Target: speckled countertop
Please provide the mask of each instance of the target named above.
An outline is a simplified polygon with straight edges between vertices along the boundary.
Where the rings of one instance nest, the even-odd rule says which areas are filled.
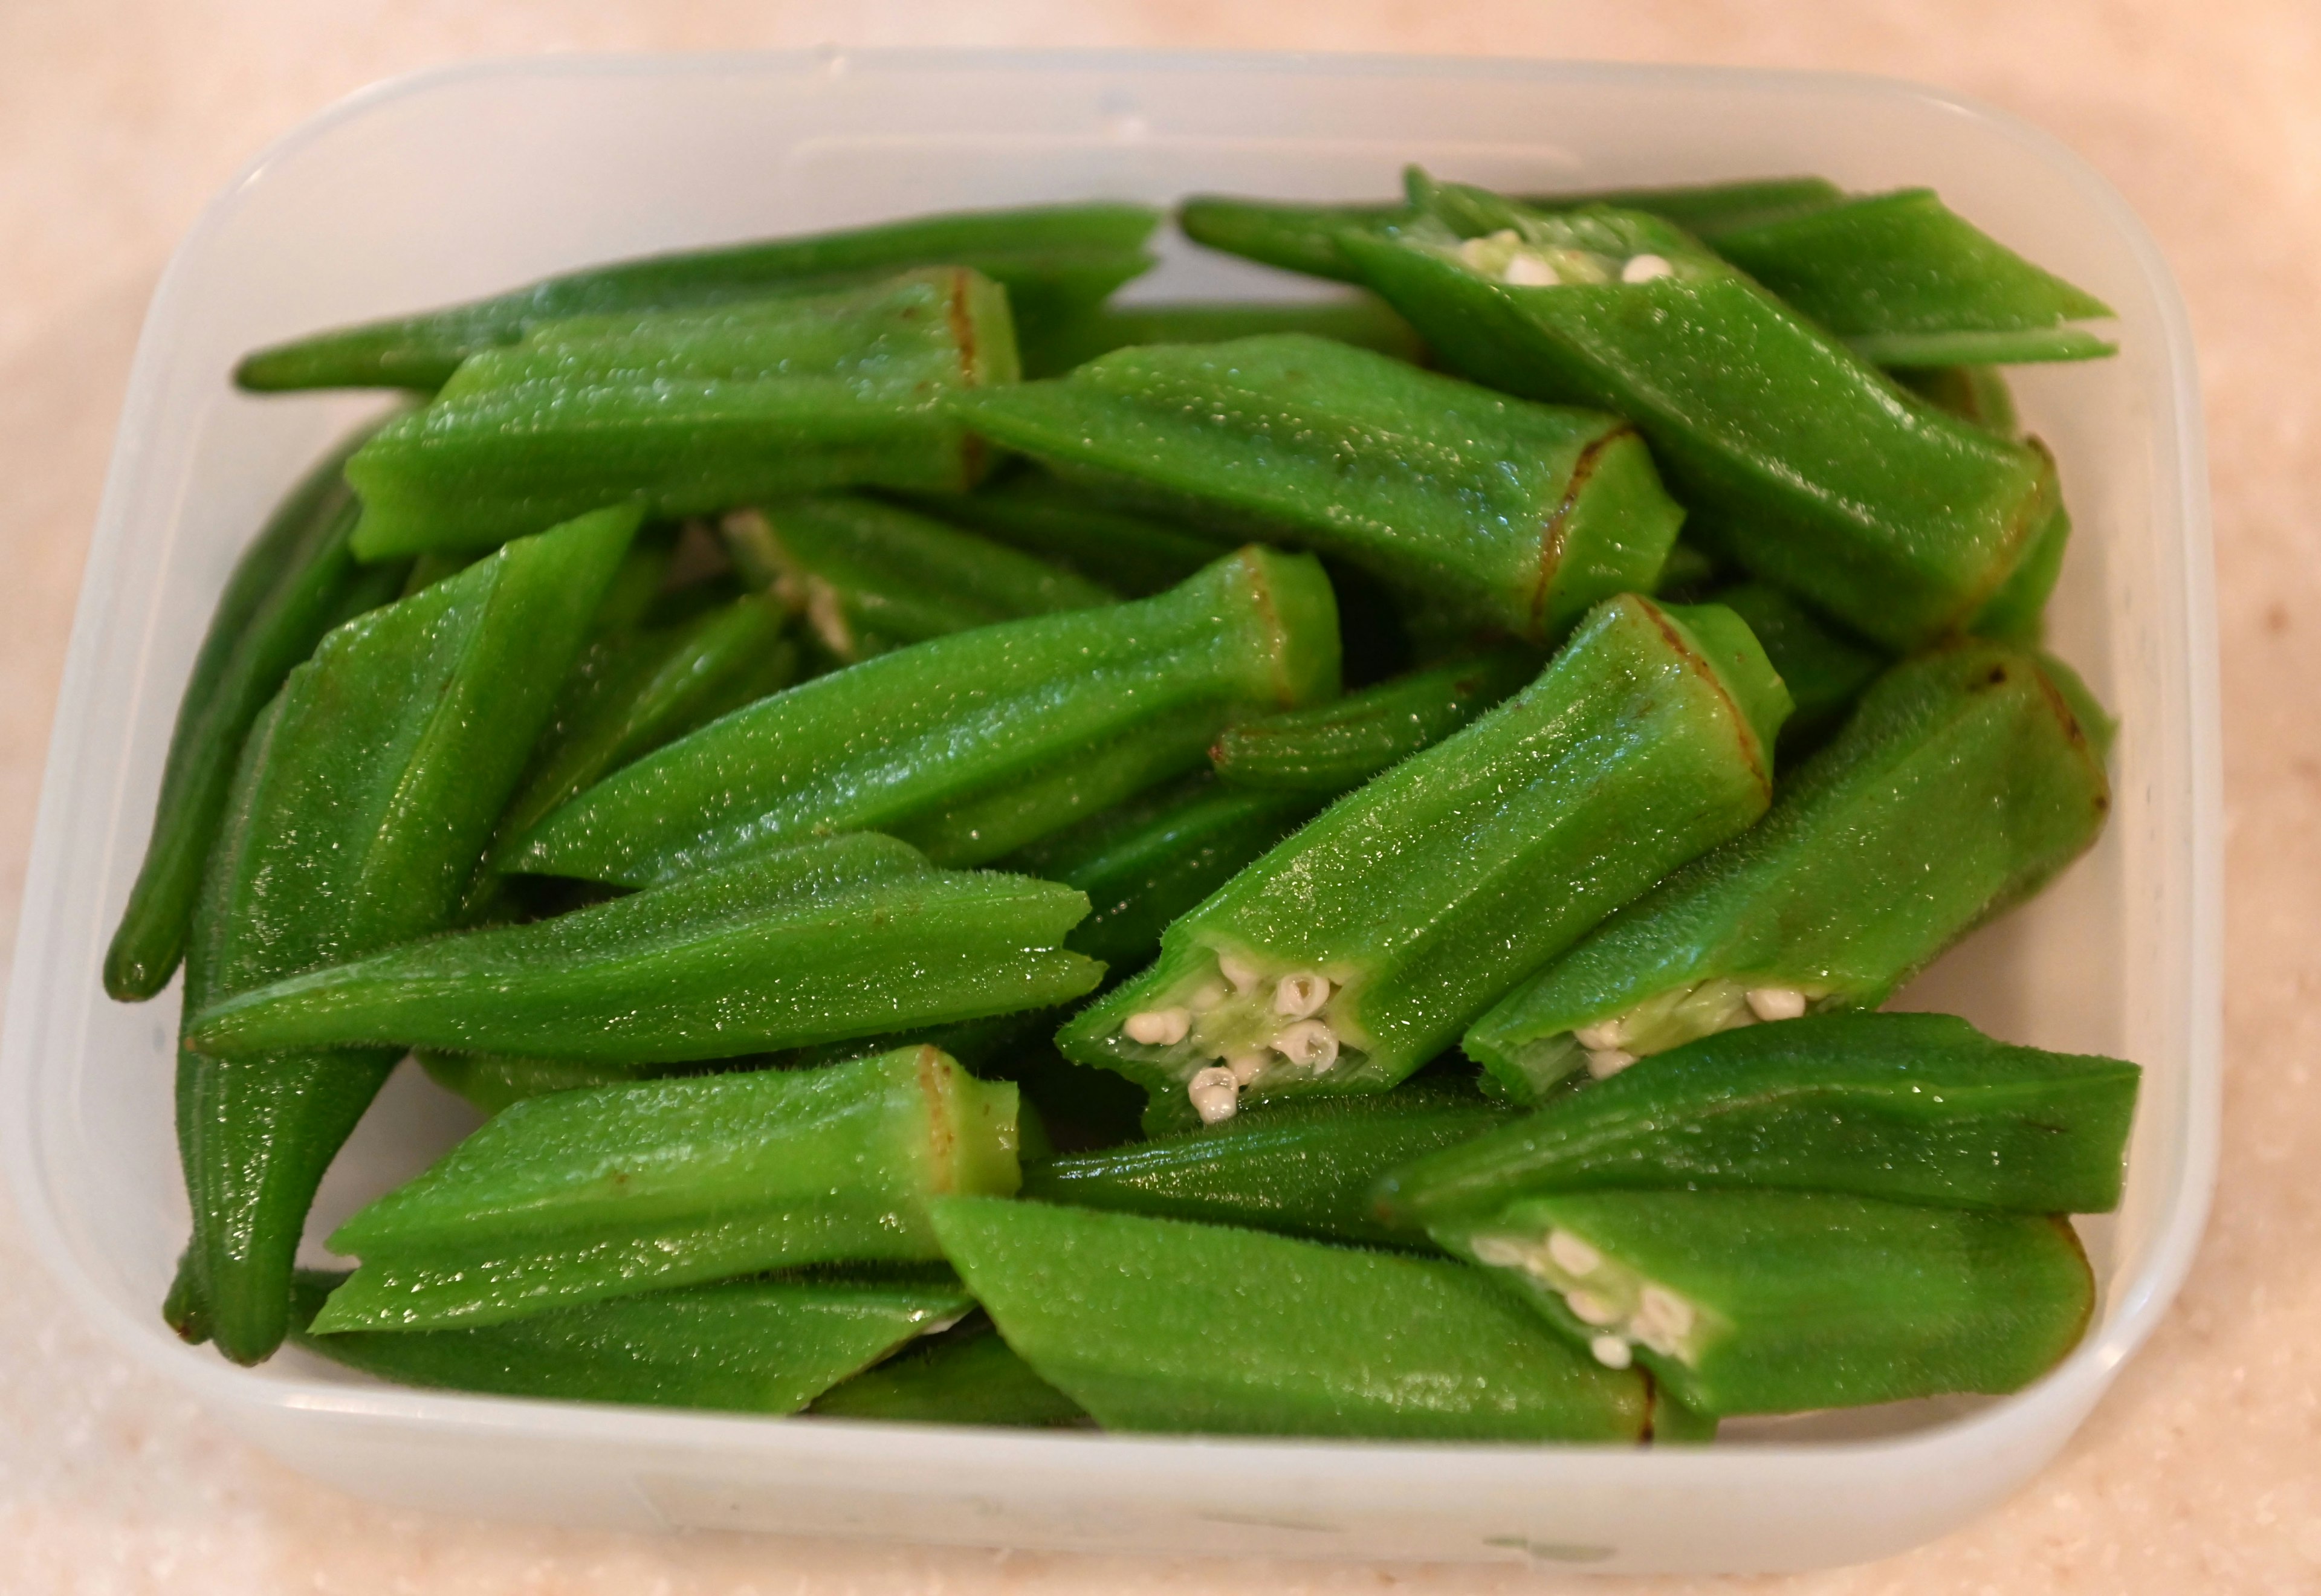
[[[1911,77],[1995,102],[2060,135],[2115,182],[2160,239],[2191,302],[2212,435],[2229,830],[2225,1108],[2221,1184],[2206,1247],[2175,1310],[2062,1458],[2011,1502],[1946,1540],[1877,1565],[1736,1586],[1815,1593],[2321,1591],[2321,719],[2310,707],[2321,669],[2321,15],[2310,0],[1864,1],[1843,7],[1662,0],[1588,7],[1555,0],[1284,0],[1267,5],[1196,0],[991,0],[980,5],[501,0],[492,6],[397,0],[18,0],[0,7],[0,536],[11,598],[0,633],[0,925],[12,929],[70,611],[136,331],[159,268],[202,203],[265,141],[366,81],[460,58],[534,51],[911,43],[1321,49],[1692,61],[1859,69]],[[385,1510],[308,1483],[232,1439],[86,1329],[29,1253],[0,1198],[0,1591],[119,1592],[774,1592],[1497,1590],[1539,1583],[1524,1572],[1119,1560],[733,1537],[638,1538],[516,1528]],[[1616,1588],[1694,1591],[1723,1582],[1643,1580]]]

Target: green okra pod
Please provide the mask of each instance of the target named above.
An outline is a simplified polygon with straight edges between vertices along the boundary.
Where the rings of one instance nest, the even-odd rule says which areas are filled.
[[[496,543],[599,504],[635,500],[659,516],[705,514],[792,494],[859,484],[904,488],[967,488],[981,475],[985,454],[942,404],[946,393],[1015,379],[1017,358],[1004,291],[969,270],[935,268],[841,293],[549,322],[516,344],[471,356],[429,404],[387,425],[347,463],[347,475],[364,504],[353,547],[360,557]]]
[[[1467,1032],[1462,1046],[1517,1097],[1528,1098],[1584,1066],[1599,1076],[1711,1031],[1814,1011],[1874,1007],[1973,927],[2030,894],[2094,842],[2110,803],[2100,747],[2107,732],[2064,667],[1992,642],[1964,641],[1897,666],[1876,683],[1836,738],[1790,777],[1770,814],[1752,830],[1669,877],[1506,997]]]
[[[1488,1218],[1448,1220],[1432,1232],[1447,1249],[1493,1269],[1525,1290],[1545,1319],[1610,1368],[1640,1362],[1688,1410],[1707,1416],[1789,1412],[1961,1392],[2007,1394],[2043,1374],[2077,1343],[2093,1310],[2093,1275],[2069,1222],[2058,1217],[1974,1213],[1820,1192],[1664,1191],[1588,1192],[1525,1199]]]
[[[1515,400],[1375,353],[1290,333],[1219,344],[1121,349],[1057,379],[955,395],[949,411],[986,436],[1069,476],[1204,522],[1310,546],[1479,622],[1536,643],[1559,638],[1591,604],[1616,592],[1651,586],[1682,519],[1634,431],[1613,415]]]
[[[1372,295],[1314,302],[1199,302],[1100,305],[1072,318],[1051,323],[1022,340],[1024,375],[1034,378],[1057,376],[1115,349],[1156,344],[1211,343],[1259,335],[1300,333],[1321,337],[1415,363],[1424,358],[1424,347],[1406,322]]]
[[[305,1328],[341,1277],[301,1271],[297,1283],[297,1345],[326,1358],[401,1383],[502,1394],[771,1414],[792,1413],[909,1343],[955,1320],[973,1306],[958,1287],[897,1281],[797,1280],[742,1281],[658,1292],[553,1310],[511,1323],[449,1329],[309,1333]]]
[[[944,1252],[1017,1354],[1108,1429],[1421,1438],[1635,1442],[1649,1428],[1649,1390],[1637,1374],[1604,1369],[1568,1347],[1494,1283],[1459,1265],[1218,1227],[1017,1201],[954,1198],[933,1205]]]
[[[1471,1093],[1412,1087],[1381,1094],[1305,1100],[1258,1109],[1227,1122],[1115,1147],[1026,1164],[1022,1195],[1066,1204],[1257,1229],[1357,1244],[1409,1247],[1421,1233],[1379,1215],[1370,1197],[1373,1185],[1407,1161],[1443,1152],[1506,1124],[1509,1111]]]
[[[739,565],[794,613],[803,616],[824,652],[842,666],[914,643],[1002,621],[1116,603],[1121,594],[1035,557],[902,507],[859,496],[833,494],[787,501],[726,515],[722,528]]]
[[[936,1336],[828,1391],[810,1410],[815,1416],[891,1421],[1039,1428],[1079,1427],[1090,1421],[1077,1403],[1043,1380],[983,1320]]]
[[[1651,442],[1654,459],[1693,515],[1687,530],[1890,649],[1908,651],[1965,626],[2023,562],[2058,499],[2052,464],[2036,446],[2004,440],[1906,395],[1885,376],[1677,228],[1641,213],[1604,210],[1542,214],[1482,191],[1428,187],[1429,215],[1389,239],[1348,233],[1344,245],[1452,368],[1516,394],[1605,408],[1627,416]]]
[[[973,268],[1006,289],[1017,315],[1033,326],[1077,316],[1153,263],[1143,247],[1159,217],[1147,206],[1101,203],[933,215],[866,228],[640,258],[566,274],[470,304],[324,332],[252,353],[236,369],[240,386],[260,391],[350,386],[439,387],[471,355],[515,343],[544,323],[584,316],[705,308],[775,295],[839,287],[916,268],[958,266]]]
[[[1230,549],[1237,540],[1223,532],[1205,537],[1198,530],[1122,510],[1046,472],[1029,468],[1012,471],[967,494],[915,495],[910,502],[924,512],[1033,554],[1131,597],[1147,597],[1177,585]]]
[[[1758,639],[1791,695],[1796,709],[1781,732],[1780,749],[1784,758],[1817,745],[1843,721],[1864,691],[1891,663],[1887,656],[1860,641],[1779,588],[1755,580],[1716,589],[1713,601],[1736,612]]]
[[[187,951],[187,1012],[332,959],[350,958],[443,928],[457,913],[490,834],[639,519],[631,507],[596,512],[542,536],[523,540],[418,594],[339,627],[288,677],[248,738],[217,847],[213,848]],[[167,1311],[184,1332],[210,1335],[229,1358],[252,1364],[271,1354],[287,1329],[293,1258],[321,1176],[401,1055],[399,1049],[304,1050],[223,1059],[180,1044],[176,1118],[194,1233]]]
[[[328,1240],[332,1250],[362,1261],[313,1321],[314,1333],[495,1324],[589,1301],[833,1260],[924,1261],[941,1256],[926,1209],[930,1199],[953,1193],[1007,1195],[1018,1185],[1016,1093],[1012,1084],[978,1082],[936,1048],[919,1047],[824,1069],[761,1071],[566,1092],[524,1100],[495,1117],[420,1176],[356,1212]]]
[[[308,657],[323,637],[342,622],[395,597],[404,575],[396,566],[358,566],[348,548],[357,511],[341,473],[346,459],[369,433],[366,428],[326,455],[285,498],[237,563],[216,606],[177,710],[147,851],[106,954],[104,978],[108,994],[123,1002],[144,1001],[161,991],[183,956],[206,859],[226,807],[240,750],[251,725],[293,667]]]
[[[1225,729],[1210,752],[1218,776],[1235,786],[1326,795],[1346,791],[1456,731],[1536,677],[1543,663],[1536,651],[1513,646],[1403,676],[1324,705],[1242,721]]]
[[[1498,1210],[1521,1198],[1585,1190],[1773,1188],[1843,1192],[1895,1202],[2038,1214],[2107,1211],[2117,1205],[2140,1071],[2116,1058],[2053,1053],[1993,1041],[1952,1015],[1834,1013],[1721,1033],[1696,1040],[1464,1143],[1424,1156],[1379,1183],[1376,1211],[1397,1221],[1422,1225]]]
[[[1502,993],[1680,862],[1743,830],[1770,799],[1772,738],[1789,708],[1785,692],[1744,625],[1716,606],[1664,609],[1632,594],[1599,605],[1533,685],[1452,737],[1409,758],[1340,801],[1168,929],[1158,964],[1078,1015],[1057,1038],[1068,1057],[1115,1070],[1148,1087],[1154,1126],[1229,1117],[1241,1099],[1386,1090],[1434,1056]]]
[[[833,830],[878,829],[911,841],[941,864],[985,863],[1198,765],[1219,729],[1239,716],[1326,699],[1338,686],[1338,623],[1329,584],[1311,558],[1251,548],[1224,558],[1166,594],[1133,603],[1004,622],[912,646],[828,675],[733,714],[638,761],[565,805],[518,841],[505,867],[643,886]]]
[[[1938,407],[2004,438],[2019,435],[2018,416],[2011,392],[2000,369],[1982,364],[1900,368],[1891,373],[1899,385]]]
[[[1088,897],[1069,887],[1025,876],[937,870],[908,845],[871,832],[804,842],[547,920],[446,935],[320,968],[227,997],[188,1019],[189,1045],[226,1056],[289,1048],[387,1044],[616,1064],[685,1063],[1052,1006],[1093,990],[1103,966],[1056,946],[1088,911]]]
[[[2046,608],[2061,576],[2072,526],[2066,506],[2059,500],[2035,537],[2030,550],[2001,588],[1978,612],[1970,627],[1974,634],[2027,648],[2037,647],[2043,638]]]
[[[432,1080],[487,1114],[496,1113],[518,1101],[549,1093],[619,1084],[670,1072],[666,1066],[622,1065],[597,1061],[562,1060],[506,1055],[460,1053],[418,1050],[414,1057]]]

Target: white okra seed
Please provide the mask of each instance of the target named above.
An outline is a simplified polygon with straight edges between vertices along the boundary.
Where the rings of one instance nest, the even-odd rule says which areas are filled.
[[[1590,1075],[1598,1080],[1606,1079],[1637,1062],[1637,1056],[1621,1049],[1591,1050],[1588,1056],[1588,1066]]]
[[[1274,1008],[1277,1012],[1291,1020],[1304,1020],[1319,1012],[1331,996],[1331,984],[1325,976],[1309,972],[1297,972],[1282,977],[1274,989]]]
[[[1572,1035],[1581,1047],[1590,1052],[1612,1051],[1620,1048],[1624,1038],[1621,1017],[1615,1016],[1588,1025],[1575,1027]]]
[[[1621,1317],[1617,1309],[1607,1300],[1589,1291],[1577,1290],[1565,1293],[1566,1302],[1571,1312],[1584,1323],[1597,1327],[1607,1326],[1616,1322]]]
[[[1673,275],[1674,268],[1667,259],[1655,254],[1645,253],[1628,258],[1621,270],[1621,282],[1628,284],[1638,284]]]
[[[1606,1334],[1592,1338],[1589,1351],[1598,1363],[1612,1369],[1625,1369],[1630,1366],[1633,1356],[1628,1342],[1616,1334]]]
[[[1229,1071],[1239,1086],[1246,1087],[1262,1072],[1266,1066],[1267,1056],[1263,1051],[1252,1051],[1230,1056],[1224,1061],[1224,1067]]]
[[[1508,1237],[1486,1235],[1474,1238],[1470,1246],[1477,1261],[1485,1265],[1501,1267],[1522,1267],[1527,1261],[1528,1250],[1524,1244]]]
[[[1327,1072],[1337,1060],[1340,1044],[1336,1034],[1325,1021],[1307,1019],[1286,1028],[1272,1039],[1271,1047],[1293,1063],[1311,1069],[1317,1074]]]
[[[1745,995],[1747,1006],[1759,1020],[1769,1021],[1793,1020],[1803,1016],[1808,1005],[1806,994],[1797,989],[1781,986],[1765,986],[1749,989]]]
[[[1518,251],[1510,258],[1502,274],[1503,280],[1510,286],[1554,286],[1561,280],[1552,264],[1527,251]]]
[[[1183,1041],[1190,1030],[1191,1012],[1182,1006],[1133,1013],[1123,1025],[1124,1033],[1133,1041],[1148,1046],[1173,1047]]]
[[[1218,964],[1219,972],[1237,993],[1246,993],[1255,986],[1261,978],[1261,973],[1255,966],[1234,955],[1224,954],[1219,956]]]
[[[1691,1304],[1680,1296],[1659,1285],[1646,1285],[1640,1294],[1639,1319],[1662,1328],[1671,1340],[1681,1338],[1692,1327],[1696,1313]]]
[[[1205,984],[1192,993],[1188,1002],[1188,1005],[1195,1013],[1206,1013],[1215,1009],[1224,1002],[1230,994],[1230,989],[1224,981],[1213,981]]]
[[[1565,1229],[1556,1229],[1550,1231],[1547,1243],[1549,1256],[1555,1265],[1568,1274],[1577,1276],[1584,1276],[1593,1273],[1601,1262],[1601,1254],[1583,1239]]]
[[[1212,1066],[1198,1072],[1188,1082],[1188,1095],[1197,1114],[1205,1124],[1215,1124],[1233,1117],[1237,1111],[1239,1089],[1231,1070]]]

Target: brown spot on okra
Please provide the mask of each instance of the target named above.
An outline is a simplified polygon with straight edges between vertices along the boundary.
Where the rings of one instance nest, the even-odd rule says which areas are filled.
[[[2001,554],[1965,601],[1956,608],[1943,630],[1946,632],[1962,631],[2015,574],[2062,496],[2053,455],[2042,440],[2031,435],[2022,441],[2043,459],[2046,467],[2038,479],[2038,490],[2026,496],[2009,522]]]
[[[1604,451],[1624,438],[1636,436],[1634,427],[1622,422],[1585,444],[1575,460],[1564,495],[1542,529],[1537,571],[1529,606],[1529,631],[1532,641],[1543,640],[1544,618],[1550,593],[1561,559],[1570,517]]]
[[[1725,707],[1752,775],[1769,801],[1772,785],[1761,747],[1750,721],[1730,693],[1713,663],[1688,644],[1670,619],[1656,604],[1646,599],[1642,605],[1668,642],[1710,685]]]
[[[928,1112],[932,1191],[949,1192],[955,1187],[956,1136],[946,1109],[950,1083],[940,1050],[930,1045],[921,1045],[915,1058],[915,1078]]]
[[[1245,550],[1238,556],[1250,574],[1255,602],[1270,643],[1270,649],[1276,700],[1285,708],[1296,707],[1287,669],[1288,640],[1263,562],[1250,558]]]
[[[959,355],[962,383],[969,387],[981,385],[978,341],[970,307],[969,275],[964,268],[954,268],[949,275],[949,286],[943,303]]]

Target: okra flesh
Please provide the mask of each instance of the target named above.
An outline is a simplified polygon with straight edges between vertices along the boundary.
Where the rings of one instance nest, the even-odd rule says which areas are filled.
[[[906,1422],[1039,1428],[1079,1427],[1090,1421],[1077,1403],[1042,1379],[987,1323],[978,1329],[953,1331],[915,1347],[826,1392],[810,1410],[818,1417]]]
[[[1832,1013],[1714,1034],[1646,1060],[1461,1144],[1420,1156],[1379,1183],[1374,1211],[1398,1223],[1422,1225],[1492,1211],[1530,1196],[1605,1189],[1779,1189],[1838,1192],[1888,1201],[1981,1211],[2046,1214],[2110,1211],[2117,1203],[2141,1072],[2121,1059],[2054,1053],[1997,1042],[1948,1014]]]
[[[1434,1056],[1497,997],[1677,865],[1743,830],[1763,812],[1770,792],[1770,739],[1789,709],[1785,693],[1745,626],[1714,605],[1669,611],[1631,594],[1599,605],[1533,685],[1455,735],[1348,794],[1169,929],[1156,966],[1076,1016],[1058,1035],[1067,1057],[1124,1074],[1152,1093],[1151,1127],[1187,1123],[1224,1071],[1234,1087],[1202,1112],[1281,1096],[1385,1091]]]
[[[362,1261],[314,1320],[314,1332],[494,1324],[582,1302],[829,1261],[926,1261],[941,1256],[927,1214],[928,1200],[951,1193],[1007,1195],[1019,1184],[1015,1085],[977,1081],[935,1048],[917,1047],[815,1071],[770,1070],[567,1092],[523,1100],[495,1117],[422,1175],[357,1212],[329,1238],[331,1249]]]
[[[1133,598],[1151,596],[1179,584],[1230,549],[1234,540],[1224,533],[1205,538],[1197,530],[1122,510],[1046,472],[1028,468],[1011,472],[965,494],[915,495],[909,501],[927,513],[1033,554]]]
[[[415,596],[341,625],[293,671],[249,737],[194,919],[184,998],[187,1013],[295,972],[429,933],[451,920],[598,602],[638,525],[634,510],[610,510],[524,540]],[[193,1220],[193,1238],[168,1311],[183,1331],[209,1334],[230,1359],[254,1364],[270,1355],[287,1331],[292,1265],[307,1211],[324,1171],[400,1056],[400,1049],[299,1049],[223,1060],[180,1043],[176,1119]]]
[[[1534,643],[1557,639],[1592,604],[1616,592],[1651,586],[1682,519],[1635,432],[1613,415],[1515,400],[1376,353],[1288,333],[1209,345],[1118,349],[1057,379],[956,394],[950,412],[997,444],[1032,456],[1060,474],[1182,517],[1335,555],[1403,589]]]
[[[1023,1196],[1081,1207],[1250,1228],[1361,1246],[1424,1247],[1423,1232],[1379,1217],[1370,1192],[1381,1178],[1403,1165],[1497,1130],[1509,1120],[1509,1111],[1472,1095],[1408,1087],[1389,1093],[1297,1101],[1261,1108],[1223,1123],[1115,1147],[1025,1165]]]
[[[933,1205],[944,1252],[1015,1351],[1108,1429],[1161,1432],[1633,1443],[1646,1432],[1650,1393],[1638,1374],[1606,1370],[1569,1349],[1518,1301],[1470,1269],[1448,1262],[1329,1246],[1250,1230],[1028,1202],[955,1198]]]
[[[562,807],[515,844],[503,867],[647,886],[827,831],[877,829],[913,840],[940,864],[964,865],[990,861],[1198,765],[1218,730],[1238,717],[1327,699],[1338,687],[1336,607],[1326,579],[1312,559],[1251,548],[1225,557],[1169,593],[1138,603],[1004,622],[905,648],[825,676],[734,713],[631,765]]]
[[[1674,874],[1506,996],[1467,1032],[1461,1046],[1521,1101],[1586,1066],[1597,1074],[1707,1034],[1780,1013],[1875,1007],[1968,931],[2035,891],[2095,841],[2109,808],[2098,729],[2085,725],[2051,662],[1998,644],[1968,639],[1894,667],[1873,685],[1846,725],[1789,781],[1764,821]]]
[[[1343,793],[1460,730],[1536,677],[1543,663],[1536,651],[1508,646],[1480,656],[1408,674],[1326,704],[1241,722],[1224,729],[1211,751],[1211,763],[1221,778],[1234,786],[1325,795]]]
[[[912,1341],[960,1317],[973,1305],[959,1289],[898,1282],[749,1281],[675,1289],[547,1312],[509,1324],[453,1329],[312,1333],[306,1328],[337,1278],[302,1271],[297,1283],[298,1346],[326,1358],[400,1383],[500,1394],[769,1414],[791,1413]]]
[[[1437,189],[1456,226],[1418,222],[1390,239],[1345,235],[1373,286],[1412,320],[1450,368],[1516,395],[1614,411],[1636,424],[1676,495],[1694,515],[1687,530],[1886,647],[1907,652],[1963,626],[2023,560],[2057,498],[2052,465],[2037,448],[2004,440],[1905,395],[1891,380],[1678,229],[1641,213],[1597,211],[1546,216],[1480,192]]]
[[[2076,1345],[2093,1310],[2093,1275],[2071,1225],[2060,1217],[1974,1213],[1824,1193],[1670,1191],[1577,1193],[1523,1200],[1488,1218],[1452,1220],[1433,1229],[1437,1242],[1520,1286],[1549,1323],[1610,1366],[1640,1363],[1690,1410],[1716,1417],[1791,1412],[1957,1393],[2008,1394],[2046,1373]]]
[[[1094,989],[1103,966],[1057,946],[1088,911],[1088,898],[1072,888],[1024,876],[935,870],[905,843],[866,832],[809,842],[542,920],[439,936],[246,991],[196,1012],[187,1021],[191,1044],[224,1056],[302,1047],[387,1044],[622,1065],[702,1061],[1055,1005]]]
[[[982,473],[984,453],[942,408],[945,394],[986,383],[1012,383],[1017,369],[1005,292],[963,268],[917,272],[847,293],[763,301],[705,311],[658,312],[549,322],[516,344],[470,357],[431,404],[387,426],[350,460],[346,472],[365,506],[353,547],[364,559],[434,548],[488,545],[605,503],[635,500],[663,517],[711,513],[783,496],[857,485],[928,489],[969,487]]]
[[[880,226],[635,259],[558,276],[500,295],[428,313],[335,330],[257,351],[240,363],[235,379],[245,390],[277,391],[319,387],[387,386],[431,391],[443,385],[468,357],[515,342],[543,323],[585,316],[704,308],[778,295],[823,292],[915,268],[955,265],[973,268],[1006,288],[1017,314],[1032,325],[1077,315],[1153,264],[1143,246],[1159,217],[1146,206],[1097,204],[933,215]]]

